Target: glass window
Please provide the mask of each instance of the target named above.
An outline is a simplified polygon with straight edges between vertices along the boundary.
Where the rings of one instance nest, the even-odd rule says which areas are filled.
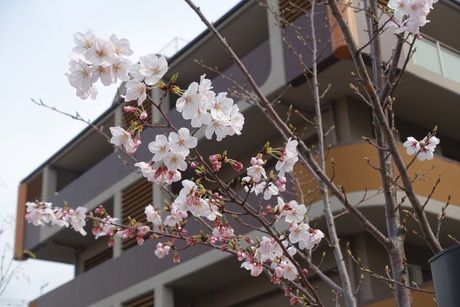
[[[452,51],[445,48],[441,48],[441,56],[443,64],[443,68],[444,76],[447,78],[460,83],[460,55]]]
[[[433,42],[426,39],[422,39],[420,40],[416,40],[415,45],[416,50],[414,54],[414,62],[418,65],[423,67],[433,72],[437,73],[441,75],[442,73],[436,43]]]

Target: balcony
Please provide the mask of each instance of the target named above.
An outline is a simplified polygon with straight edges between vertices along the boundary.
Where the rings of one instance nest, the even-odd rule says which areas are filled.
[[[460,83],[460,52],[436,40],[430,38],[424,35],[422,40],[416,40],[415,45],[416,51],[413,57],[413,63],[454,82]]]

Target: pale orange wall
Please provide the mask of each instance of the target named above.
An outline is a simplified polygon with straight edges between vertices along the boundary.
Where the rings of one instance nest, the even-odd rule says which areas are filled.
[[[436,307],[437,305],[435,301],[435,297],[434,294],[417,291],[412,291],[412,306],[421,307]],[[396,303],[394,299],[395,298],[391,298],[389,299],[388,299],[373,303],[366,305],[366,307],[391,307],[395,306],[396,307]],[[422,289],[433,291],[434,292],[432,284],[431,286]]]
[[[373,166],[378,167],[379,163],[376,150],[372,145],[365,143],[355,143],[331,148],[328,153],[327,173],[331,176],[334,172],[334,181],[338,186],[343,186],[346,192],[362,191],[366,189],[371,190],[379,189],[381,186],[380,176],[379,172],[372,168],[366,160],[367,157]],[[422,180],[415,181],[414,186],[418,195],[425,196],[429,195],[437,179],[439,174],[441,174],[441,181],[436,190],[433,194],[432,198],[442,202],[447,202],[448,196],[451,195],[451,204],[460,205],[460,163],[440,156],[435,156],[434,160],[424,161],[420,161],[416,160],[410,168],[409,173],[413,179],[416,173],[424,174]],[[317,185],[305,169],[299,165],[296,169],[296,173],[302,186],[303,192],[312,191],[310,198],[314,199],[318,197]],[[413,157],[406,154],[404,148],[400,145],[400,150],[403,158],[407,165]],[[332,166],[334,160],[334,171]]]

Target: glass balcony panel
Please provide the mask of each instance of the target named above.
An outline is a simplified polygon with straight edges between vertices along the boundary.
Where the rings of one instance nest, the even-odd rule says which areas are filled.
[[[441,59],[442,57],[444,76],[447,78],[456,82],[460,83],[460,55],[450,50],[445,48],[441,48]]]
[[[414,57],[414,62],[418,65],[423,67],[431,71],[441,75],[442,73],[441,67],[438,54],[437,47],[436,43],[433,42],[426,39],[416,40],[415,46],[416,50]]]

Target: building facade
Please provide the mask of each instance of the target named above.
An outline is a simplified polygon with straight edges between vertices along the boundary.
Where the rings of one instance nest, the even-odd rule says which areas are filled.
[[[117,151],[96,132],[88,127],[22,181],[19,186],[15,254],[16,259],[24,259],[23,250],[30,250],[40,259],[73,264],[75,268],[75,279],[31,302],[30,306],[106,307],[139,306],[171,307],[264,306],[289,306],[287,298],[264,277],[252,278],[234,258],[218,251],[201,248],[190,249],[181,254],[181,264],[173,264],[170,259],[158,259],[153,255],[154,245],[151,241],[137,247],[134,241],[117,241],[110,249],[104,240],[81,236],[72,231],[49,227],[35,227],[24,222],[25,202],[38,199],[51,202],[58,206],[66,202],[75,207],[83,205],[92,210],[102,203],[113,216],[125,221],[130,217],[142,220],[144,208],[149,202],[161,208],[164,198],[163,193],[136,172],[121,153]],[[425,173],[425,180],[414,183],[420,199],[428,197],[438,174],[442,172],[442,180],[426,209],[433,223],[449,196],[451,204],[443,226],[441,242],[446,246],[452,243],[446,236],[458,234],[460,227],[460,125],[456,115],[460,113],[460,37],[453,32],[460,27],[460,3],[453,0],[441,0],[430,14],[431,23],[423,28],[424,39],[416,42],[417,51],[408,64],[403,81],[395,93],[395,119],[401,141],[411,134],[420,139],[437,124],[441,144],[434,159],[423,164],[416,161],[414,169]],[[297,56],[291,50],[298,50],[307,66],[312,62],[312,55],[298,38],[300,33],[309,38],[308,14],[293,10],[292,1],[308,10],[308,1],[271,0],[272,7],[296,27],[277,25],[274,14],[254,1],[242,1],[215,24],[245,63],[266,96],[273,99],[283,93],[276,110],[285,115],[291,105],[308,115],[313,113],[313,100]],[[319,74],[321,85],[333,85],[325,95],[323,116],[328,128],[336,127],[328,134],[328,157],[335,160],[335,181],[345,187],[350,200],[359,200],[366,194],[380,190],[380,174],[368,166],[364,156],[378,162],[376,149],[363,141],[361,137],[373,137],[371,112],[348,87],[352,80],[353,62],[339,30],[326,6],[317,6],[317,29],[320,45]],[[232,92],[237,98],[235,86],[224,77],[197,64],[195,59],[219,70],[244,86],[244,79],[209,32],[204,32],[180,51],[169,59],[170,72],[180,72],[179,83],[184,87],[205,72],[212,79],[215,90]],[[281,144],[281,137],[255,105],[246,103],[241,96],[239,105],[246,118],[243,134],[216,144],[200,139],[200,149],[207,154],[226,150],[244,162],[268,140]],[[337,223],[341,241],[367,266],[383,270],[389,263],[385,251],[349,216],[343,216]],[[361,280],[362,271],[347,257],[354,286],[360,285],[358,296],[361,306],[395,306],[390,290],[384,282],[366,276]],[[408,234],[406,243],[410,277],[423,288],[432,289],[430,270],[427,261],[431,255],[426,245],[414,235]],[[122,112],[123,100],[118,93],[111,108],[94,121],[99,126],[108,127],[127,124],[131,118]],[[310,214],[320,229],[324,226],[321,221],[322,210],[311,187],[311,179],[306,171],[299,168],[297,173],[311,206]],[[365,12],[349,8],[344,12],[358,44],[365,44],[367,40]],[[384,199],[381,194],[361,202],[360,208],[375,224],[384,230],[383,207]],[[336,306],[332,293],[312,273],[311,280],[325,299],[327,306]],[[315,141],[315,130],[295,118],[292,123],[302,132],[302,137],[311,143]],[[433,294],[414,292],[414,306],[435,306]],[[384,60],[391,56],[394,37],[390,32],[382,36]],[[337,277],[333,259],[328,251],[321,268],[333,278]],[[173,107],[177,97],[170,97],[170,115],[174,122],[185,124]],[[143,145],[137,154],[140,161],[150,158],[147,149]],[[340,211],[340,204],[333,202],[334,210]],[[153,132],[146,128],[144,138]],[[153,115],[152,122],[159,120]]]

